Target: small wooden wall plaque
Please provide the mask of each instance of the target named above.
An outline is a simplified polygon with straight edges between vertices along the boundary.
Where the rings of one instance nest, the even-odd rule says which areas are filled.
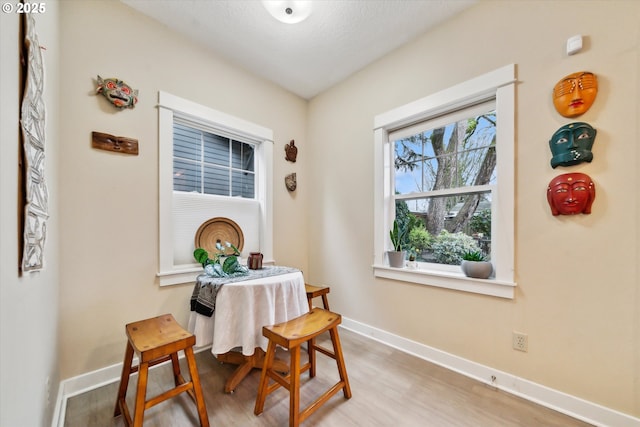
[[[138,140],[119,136],[114,136],[109,134],[97,132],[92,132],[92,147],[94,148],[126,154],[138,155]]]

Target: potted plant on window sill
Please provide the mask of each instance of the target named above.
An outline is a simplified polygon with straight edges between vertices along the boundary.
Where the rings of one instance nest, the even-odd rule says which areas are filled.
[[[490,277],[493,271],[493,267],[491,262],[487,261],[485,255],[480,251],[467,251],[462,256],[461,269],[467,277],[486,279]]]
[[[405,260],[406,254],[406,250],[403,249],[403,243],[406,230],[400,227],[399,226],[397,220],[394,220],[393,227],[390,231],[390,238],[393,246],[393,250],[387,251],[387,255],[390,267],[399,268],[403,268]]]
[[[417,259],[417,251],[415,247],[412,247],[408,252],[408,258],[407,267],[414,270],[418,268]]]

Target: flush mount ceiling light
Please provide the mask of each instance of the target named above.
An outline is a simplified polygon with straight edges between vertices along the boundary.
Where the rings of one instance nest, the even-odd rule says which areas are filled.
[[[292,24],[301,22],[310,16],[312,7],[311,0],[263,0],[262,2],[264,6],[274,18],[284,23]]]

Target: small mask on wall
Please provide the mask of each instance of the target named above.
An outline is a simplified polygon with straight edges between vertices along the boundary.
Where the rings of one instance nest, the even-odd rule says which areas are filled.
[[[296,190],[297,186],[297,184],[296,173],[291,173],[285,177],[285,185],[288,191],[292,192]]]
[[[285,144],[285,154],[286,154],[285,158],[287,161],[296,162],[296,159],[298,150],[295,144],[294,140],[291,140],[289,144]]]
[[[553,135],[549,142],[550,149],[552,154],[551,165],[553,169],[559,166],[570,166],[585,162],[591,162],[593,159],[593,154],[591,150],[598,131],[588,124],[583,122],[575,122],[560,127]]]
[[[128,108],[134,108],[136,103],[138,102],[138,90],[135,90],[121,80],[114,78],[109,78],[103,79],[98,74],[97,79],[98,87],[97,85],[96,93],[100,93],[104,95],[106,99],[119,109]]]
[[[567,173],[553,178],[548,187],[547,192],[547,198],[551,211],[554,216],[561,215],[590,214],[592,204],[595,198],[595,185],[589,176],[583,173]]]
[[[586,112],[592,105],[596,97],[598,90],[598,84],[596,75],[587,71],[581,71],[566,76],[555,85],[553,91],[553,102],[556,109],[563,117],[576,117]]]

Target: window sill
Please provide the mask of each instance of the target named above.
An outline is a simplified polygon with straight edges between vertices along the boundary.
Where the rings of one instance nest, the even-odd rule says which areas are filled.
[[[510,299],[514,298],[516,283],[508,282],[492,279],[480,279],[470,278],[461,273],[445,272],[439,272],[431,270],[400,268],[393,268],[386,265],[376,265],[373,265],[375,277],[385,278],[395,280],[467,292],[492,296]]]
[[[159,279],[159,286],[165,286],[174,285],[188,283],[195,283],[197,276],[203,272],[203,268],[200,266],[195,267],[179,269],[175,269],[167,272],[158,272],[157,276]]]

